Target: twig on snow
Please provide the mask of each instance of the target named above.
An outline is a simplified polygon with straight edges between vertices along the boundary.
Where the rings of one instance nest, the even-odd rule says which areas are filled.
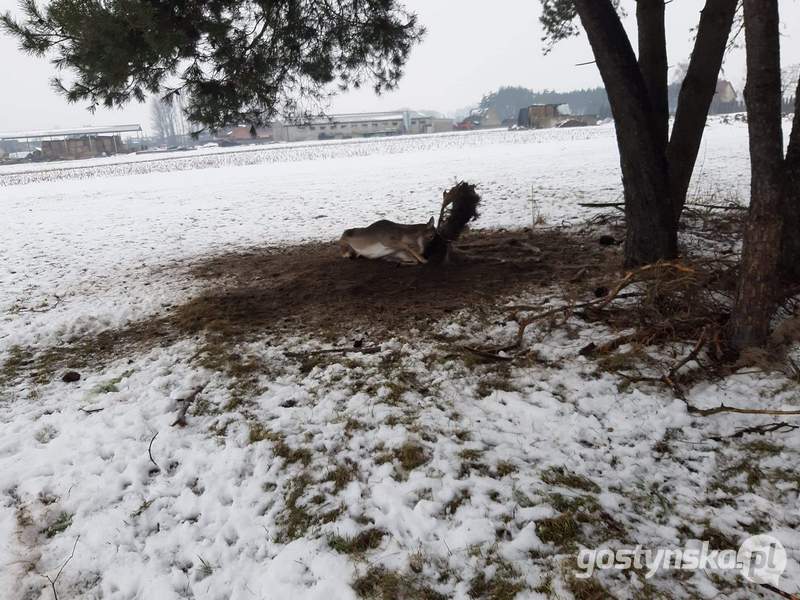
[[[154,464],[157,469],[161,470],[159,466],[154,459],[152,453],[152,446],[159,432],[156,432],[152,438],[151,439],[148,448],[148,453],[150,461]]]
[[[786,430],[783,432],[789,432],[800,428],[800,425],[793,425],[786,422],[776,422],[767,424],[739,429],[733,434],[726,436],[713,436],[709,439],[720,442],[726,439],[733,439],[742,437],[747,434],[763,434],[777,432],[781,430]]]
[[[780,589],[770,584],[766,583],[760,583],[759,585],[788,600],[800,600],[800,596],[796,594],[791,594]]]
[[[284,356],[291,358],[304,358],[310,356],[322,354],[345,353],[351,353],[373,354],[382,351],[380,346],[365,347],[367,348],[352,347],[336,348],[306,351],[302,352],[284,352]]]
[[[464,345],[462,348],[466,351],[484,359],[503,362],[509,362],[513,360],[514,356],[508,356],[500,355],[499,352],[506,349],[499,349],[494,352],[484,349]]]
[[[67,564],[71,561],[74,556],[76,547],[78,542],[80,538],[80,535],[78,535],[75,540],[70,556],[67,558],[58,571],[54,579],[47,575],[43,575],[50,583],[54,598],[54,600],[58,600],[58,596],[56,588],[56,584],[61,576],[63,571]]]

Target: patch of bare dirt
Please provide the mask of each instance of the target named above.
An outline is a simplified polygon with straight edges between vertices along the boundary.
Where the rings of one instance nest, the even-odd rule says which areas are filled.
[[[398,333],[436,321],[455,311],[482,305],[496,305],[501,299],[530,288],[549,286],[556,282],[584,280],[616,271],[621,263],[617,247],[603,247],[592,238],[578,236],[560,228],[535,231],[488,231],[472,232],[464,237],[448,263],[441,265],[400,266],[386,261],[342,258],[335,243],[314,243],[282,248],[266,248],[212,257],[196,264],[192,269],[193,276],[215,283],[210,291],[177,308],[171,318],[173,326],[187,332],[211,331],[239,337],[278,331],[319,333],[337,336],[361,329],[378,334]]]
[[[232,347],[236,342],[274,333],[309,334],[323,339],[367,334],[373,342],[433,323],[458,310],[497,306],[505,299],[526,290],[546,287],[556,283],[565,286],[573,284],[583,289],[615,278],[622,260],[617,245],[600,244],[594,230],[550,229],[506,231],[473,231],[464,235],[446,265],[399,266],[386,261],[342,258],[335,242],[261,248],[203,258],[189,266],[190,275],[208,282],[208,291],[175,308],[167,316],[149,319],[45,349],[17,348],[0,370],[0,384],[26,375],[43,384],[61,370],[104,365],[126,353],[170,345],[183,337],[210,335],[215,346]],[[188,266],[180,264],[164,268],[180,270],[183,277]]]

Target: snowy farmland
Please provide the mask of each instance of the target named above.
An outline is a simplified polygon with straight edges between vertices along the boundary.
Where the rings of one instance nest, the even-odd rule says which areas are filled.
[[[589,215],[578,203],[620,200],[619,170],[613,128],[603,126],[571,130],[495,131],[198,152],[191,155],[102,159],[66,164],[0,168],[1,239],[0,304],[0,598],[63,598],[163,599],[438,598],[751,598],[767,591],[725,572],[603,572],[589,581],[575,578],[577,547],[692,547],[710,538],[717,547],[736,549],[749,534],[769,533],[784,543],[789,557],[780,588],[800,591],[800,517],[796,469],[800,437],[790,432],[769,437],[735,434],[771,418],[734,415],[697,418],[664,388],[631,385],[578,354],[579,349],[609,331],[568,321],[563,331],[528,330],[528,358],[496,366],[475,365],[451,352],[452,344],[511,338],[517,328],[503,317],[502,306],[458,308],[431,326],[373,338],[367,328],[331,337],[252,330],[239,338],[219,340],[197,329],[180,337],[147,328],[225,280],[196,277],[194,265],[252,248],[334,240],[343,229],[383,218],[421,223],[437,213],[442,191],[459,178],[476,183],[483,198],[480,228],[521,227],[531,224],[531,198],[548,226],[583,223]],[[714,122],[706,130],[692,197],[726,202],[747,197],[748,169],[746,125]],[[782,374],[748,374],[697,384],[689,395],[692,404],[798,408],[797,387]],[[543,285],[502,301],[538,305],[560,294],[557,285]],[[340,355],[313,352],[355,340],[374,350]],[[101,350],[126,336],[138,342],[125,352]],[[68,367],[80,371],[80,381],[67,383],[60,378]],[[191,396],[183,428],[175,424]]]

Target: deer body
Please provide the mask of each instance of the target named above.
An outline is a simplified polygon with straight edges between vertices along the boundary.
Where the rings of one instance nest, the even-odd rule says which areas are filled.
[[[340,245],[343,257],[356,258],[360,256],[372,259],[384,259],[397,261],[410,264],[421,264],[427,262],[423,255],[426,245],[435,235],[434,219],[432,217],[428,223],[418,224],[405,224],[397,223],[387,220],[380,220],[366,227],[349,229],[344,232],[340,239]]]

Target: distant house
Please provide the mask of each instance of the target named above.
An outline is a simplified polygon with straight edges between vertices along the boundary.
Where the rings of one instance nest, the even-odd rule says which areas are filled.
[[[32,157],[37,160],[59,160],[82,159],[131,152],[132,135],[141,136],[141,127],[137,123],[128,125],[104,126],[0,133],[0,142],[13,145],[9,154],[11,159],[24,152],[25,157]],[[122,134],[128,134],[124,140]]]
[[[493,106],[486,109],[473,109],[468,116],[456,124],[455,128],[459,130],[470,130],[486,128],[494,128],[501,127],[503,123],[497,111]]]
[[[61,160],[82,159],[106,155],[111,155],[128,152],[128,148],[119,135],[89,135],[79,137],[67,138],[59,140],[41,140],[41,151],[46,160]]]
[[[572,115],[568,104],[536,104],[520,110],[517,122],[517,125],[521,127],[538,129],[558,127],[563,125],[570,126],[593,125],[597,124],[597,119],[596,115]]]
[[[729,81],[720,79],[717,82],[715,93],[715,99],[722,103],[726,103],[735,102],[737,99],[737,94],[733,86]]]
[[[215,139],[219,141],[228,141],[239,144],[244,143],[260,143],[273,141],[273,131],[271,127],[254,128],[249,125],[237,125],[224,128],[217,132]]]
[[[740,100],[736,90],[730,81],[722,79],[718,79],[715,89],[715,93],[711,102],[709,109],[709,114],[721,114],[739,112],[744,110],[744,105]],[[682,80],[677,80],[670,84],[668,89],[669,109],[672,114],[675,114],[678,108],[680,92],[683,82]]]

